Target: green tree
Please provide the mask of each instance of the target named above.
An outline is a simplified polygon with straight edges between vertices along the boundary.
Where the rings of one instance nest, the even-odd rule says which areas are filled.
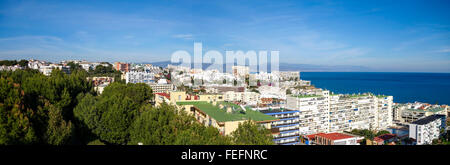
[[[143,83],[138,83],[134,84],[132,83],[126,84],[116,83],[116,82],[111,84],[106,87],[105,88],[102,94],[102,97],[109,97],[118,94],[120,95],[124,95],[124,97],[128,97],[134,102],[140,106],[141,105],[148,102],[153,98],[152,89],[147,85]]]
[[[286,92],[287,96],[288,95],[292,94],[291,90],[289,89],[287,89]]]
[[[377,137],[378,136],[386,134],[390,134],[390,132],[386,130],[380,130],[382,131],[378,131],[375,136]]]
[[[96,130],[99,125],[100,117],[100,113],[98,109],[97,110],[96,105],[98,101],[98,97],[95,97],[89,93],[85,95],[81,93],[78,97],[79,102],[78,104],[74,109],[74,114],[76,131],[76,135],[83,144],[87,143],[93,140],[98,138],[94,132],[92,131]]]
[[[31,109],[24,109],[23,91],[21,90],[20,85],[15,83],[11,78],[4,78],[3,75],[0,79],[0,96],[1,100],[0,105],[0,145],[15,144],[31,144],[36,142],[38,138],[34,129],[32,126],[32,121],[31,121],[34,116]]]
[[[76,64],[73,62],[68,62],[70,63],[66,63],[68,64],[66,65],[70,67],[70,71],[73,72],[77,70],[82,70],[83,69],[81,65],[80,64]]]
[[[0,108],[1,112],[0,117],[0,131],[2,131],[0,138],[3,144],[64,144],[68,143],[72,133],[65,134],[72,129],[71,119],[73,120],[72,112],[77,103],[75,96],[81,93],[85,93],[91,91],[92,87],[86,80],[86,76],[81,73],[76,73],[68,75],[58,70],[54,70],[50,76],[45,76],[41,73],[35,70],[29,69],[23,70],[0,72],[0,94],[1,92]],[[58,115],[62,115],[61,119]]]
[[[135,144],[142,143],[145,145],[174,145],[172,144],[181,145],[211,145],[209,144],[219,145],[232,144],[230,138],[225,136],[220,135],[219,131],[213,127],[206,127],[196,122],[194,118],[188,115],[183,111],[179,111],[173,106],[163,104],[159,107],[155,108],[148,106],[144,107],[142,113],[134,122],[130,132],[131,136],[131,142],[128,144]]]
[[[60,145],[67,144],[69,139],[72,135],[73,130],[72,128],[72,124],[69,120],[69,122],[64,121],[62,116],[61,109],[60,109],[55,106],[50,106],[49,113],[49,117],[47,129],[45,136],[45,138],[48,144],[55,145]]]
[[[144,84],[129,84],[113,83],[106,87],[101,96],[95,96],[88,94],[82,98],[79,104],[74,110],[74,114],[77,120],[80,124],[79,129],[80,127],[79,134],[90,135],[91,133],[95,136],[88,136],[91,138],[84,139],[84,142],[92,141],[97,138],[101,141],[110,144],[127,144],[130,139],[130,135],[129,130],[132,124],[136,119],[142,106],[150,106],[149,101],[152,97],[152,92],[150,87]]]
[[[97,105],[101,113],[99,124],[94,131],[102,141],[104,141],[110,144],[126,144],[129,140],[129,133],[128,129],[130,126],[137,112],[136,106],[130,98],[126,97],[125,98],[120,95],[116,95],[106,98],[102,98]]]
[[[131,131],[131,144],[137,144],[141,142],[146,145],[156,145],[173,144],[176,137],[175,130],[182,129],[187,125],[179,125],[180,129],[175,127],[176,116],[176,112],[175,108],[170,106],[166,104],[162,104],[159,108],[153,108],[149,106],[142,107],[142,113],[134,122]]]
[[[28,60],[21,60],[17,63],[22,67],[27,67],[28,65]]]
[[[365,139],[373,140],[375,136],[374,132],[370,130],[366,129],[361,130],[355,129],[354,129],[350,132],[353,134],[363,136],[365,137]]]
[[[267,129],[261,126],[259,126],[254,123],[250,121],[246,121],[244,122],[239,124],[238,128],[233,132],[231,133],[233,138],[234,143],[238,145],[272,145],[274,144],[272,135],[271,134],[270,130]]]
[[[189,128],[189,129],[181,131],[176,138],[175,142],[173,143],[176,145],[229,145],[233,144],[232,139],[228,136],[224,136],[219,133],[218,129],[211,126],[207,127],[204,126],[198,123],[194,122]]]

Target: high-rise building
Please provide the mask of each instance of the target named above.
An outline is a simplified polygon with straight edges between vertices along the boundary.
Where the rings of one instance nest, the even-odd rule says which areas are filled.
[[[432,144],[432,141],[439,138],[441,129],[444,129],[446,124],[446,116],[444,115],[439,115],[435,114],[421,119],[409,124],[409,137],[416,140],[416,144],[419,145],[428,144]]]
[[[278,121],[273,121],[271,124],[271,128],[274,129],[278,129],[279,134],[275,134],[273,135],[274,141],[276,144],[283,145],[295,145],[299,144],[299,111],[283,109],[281,108],[279,109],[274,109],[260,110],[260,112],[264,113],[264,114],[272,116],[280,120]]]
[[[129,72],[130,70],[130,64],[128,63],[115,62],[114,64],[114,68],[117,70],[124,72]]]
[[[129,71],[131,72],[126,72],[125,77],[126,83],[151,83],[155,82],[155,74],[153,73],[147,72],[143,72]]]
[[[392,96],[377,96],[369,94],[357,95],[330,95],[328,91],[323,91],[323,93],[319,95],[292,95],[287,97],[286,108],[292,110],[298,110],[300,118],[299,126],[300,128],[300,134],[313,134],[323,132],[337,132],[350,131],[353,129],[363,129],[382,130],[387,128],[392,125],[392,104],[393,100]]]

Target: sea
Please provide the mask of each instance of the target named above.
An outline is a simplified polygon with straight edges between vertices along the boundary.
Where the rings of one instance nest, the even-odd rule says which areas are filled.
[[[450,105],[450,73],[405,73],[383,72],[301,72],[299,77],[303,80],[310,80],[311,84],[319,88],[330,90],[331,92],[345,94],[354,94],[369,92],[376,94],[392,95],[395,103],[402,103],[413,102],[418,101],[433,104],[445,104]]]

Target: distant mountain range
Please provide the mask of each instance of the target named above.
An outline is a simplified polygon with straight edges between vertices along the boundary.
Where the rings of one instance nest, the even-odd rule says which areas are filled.
[[[298,64],[284,63],[280,63],[279,68],[280,66],[280,71],[291,71],[312,72],[367,72],[374,71],[370,68],[362,66],[346,65],[324,65],[304,64]],[[151,64],[155,66],[165,67],[169,64],[173,64],[169,61],[161,61],[159,62],[144,62],[144,64]],[[210,65],[206,64],[202,66],[204,70],[205,69]],[[172,65],[176,65],[178,64],[174,64]]]

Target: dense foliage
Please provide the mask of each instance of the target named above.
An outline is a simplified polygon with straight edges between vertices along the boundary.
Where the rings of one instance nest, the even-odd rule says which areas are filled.
[[[350,133],[357,135],[364,136],[365,139],[372,140],[376,137],[382,135],[386,134],[390,134],[390,132],[386,130],[374,131],[366,129],[353,129]]]
[[[103,63],[101,64],[105,64],[108,66],[98,65],[93,69],[89,69],[88,72],[89,76],[92,77],[114,77],[114,80],[116,80],[116,82],[123,82],[121,79],[122,72],[114,69],[111,64],[107,63]],[[68,64],[66,65],[69,66],[71,71],[75,71],[76,70],[80,71],[84,71],[80,64],[77,64],[73,62],[66,63]]]
[[[149,103],[153,97],[152,89],[146,84],[127,84],[115,82],[107,86],[101,95],[97,95],[87,77],[93,75],[75,64],[69,64],[73,66],[70,75],[56,69],[48,76],[43,75],[39,71],[30,69],[0,72],[0,145],[23,144],[47,144],[52,145],[85,144],[94,145],[109,144],[118,145],[142,143],[146,145],[165,145],[178,144],[183,145],[220,144],[272,144],[272,138],[266,129],[262,129],[252,122],[241,124],[233,136],[222,136],[217,129],[212,127],[206,127],[200,124],[191,116],[182,111],[178,111],[175,107],[165,104],[159,107],[154,107]]]
[[[92,134],[97,137],[102,141],[108,144],[126,144],[129,140],[129,128],[138,114],[138,110],[144,105],[148,105],[148,100],[150,100],[152,91],[151,91],[150,87],[144,84],[129,84],[113,83],[106,88],[101,96],[94,96],[88,94],[82,98],[78,106],[74,110],[75,117],[80,125],[83,129],[81,133],[85,135],[90,135]],[[93,138],[89,138],[85,140],[90,140]]]
[[[50,144],[59,145],[69,143],[73,135],[72,117],[73,119],[72,109],[77,105],[77,101],[73,99],[80,93],[86,93],[92,90],[91,84],[86,81],[86,75],[82,72],[75,72],[68,75],[59,70],[53,71],[51,75],[47,77],[35,70],[29,70],[4,71],[0,72],[0,144]]]
[[[28,65],[28,61],[26,60],[22,60],[18,61],[14,60],[1,60],[0,62],[0,66],[13,66],[18,64],[19,65],[22,67],[24,67]]]
[[[220,145],[231,144],[230,138],[225,136],[221,136],[216,128],[200,125],[192,116],[188,116],[184,111],[177,111],[175,107],[164,104],[161,107],[155,108],[148,106],[143,107],[142,114],[134,122],[131,131],[131,144],[135,144],[142,143],[148,145],[165,145],[169,144],[186,145],[207,145],[211,144]]]
[[[240,145],[273,145],[274,143],[272,140],[272,135],[270,131],[271,130],[269,130],[257,125],[250,121],[246,121],[244,122],[239,124],[239,126],[237,130],[233,132],[232,133],[233,140],[235,144]]]

